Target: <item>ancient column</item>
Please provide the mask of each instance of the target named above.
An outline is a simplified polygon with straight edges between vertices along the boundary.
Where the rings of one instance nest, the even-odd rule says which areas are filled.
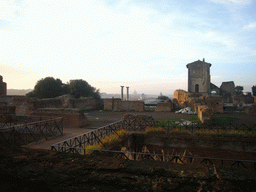
[[[123,90],[124,86],[120,86],[121,88],[121,101],[123,101]]]
[[[126,99],[128,102],[129,98],[129,87],[125,87],[127,88],[127,92]]]

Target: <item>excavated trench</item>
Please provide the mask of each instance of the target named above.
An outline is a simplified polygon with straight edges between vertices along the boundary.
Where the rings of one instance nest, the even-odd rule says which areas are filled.
[[[151,159],[163,161],[168,161],[171,159],[166,157],[162,157],[161,155],[170,156],[178,156],[183,157],[185,156],[194,157],[191,161],[196,162],[198,157],[206,157],[213,158],[226,159],[249,160],[256,161],[256,143],[254,139],[244,138],[230,138],[210,137],[186,136],[182,135],[178,136],[166,135],[160,135],[148,134],[134,133],[127,137],[120,142],[111,147],[111,150],[124,151],[140,153],[145,153],[152,154]],[[144,156],[140,154],[136,155],[127,153],[126,155],[129,159],[134,160],[140,160]],[[184,162],[189,161],[184,158],[183,159]],[[160,154],[158,158],[156,154]],[[198,161],[202,161],[199,158]]]

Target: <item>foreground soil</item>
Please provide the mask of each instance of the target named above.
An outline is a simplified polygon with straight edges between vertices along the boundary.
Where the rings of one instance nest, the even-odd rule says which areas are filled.
[[[90,156],[78,155],[52,152],[48,150],[43,150],[24,148],[12,146],[13,147],[1,146],[0,155],[0,185],[1,191],[96,191],[110,191],[114,192],[123,191],[202,191],[224,191],[228,192],[235,191],[255,191],[256,181],[256,171],[236,168],[224,168],[212,167],[200,164],[178,164],[146,160],[142,161],[131,161],[109,156],[106,154],[94,154]]]

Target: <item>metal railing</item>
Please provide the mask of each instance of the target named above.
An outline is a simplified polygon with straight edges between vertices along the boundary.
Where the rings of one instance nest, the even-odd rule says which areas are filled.
[[[38,141],[44,138],[44,139],[48,140],[50,136],[51,137],[59,135],[63,135],[63,118],[59,117],[61,118],[52,119],[30,123],[16,125],[5,128],[1,128],[0,130],[0,134],[7,143],[27,144],[31,142]]]
[[[212,131],[216,134],[219,135],[224,132],[231,131],[236,131],[246,133],[256,133],[256,124],[235,124],[231,123],[225,124],[219,124],[216,122],[210,123],[212,124],[202,123],[197,123],[193,121],[189,122],[190,123],[179,121],[174,122],[172,121],[166,121],[162,122],[158,121],[155,121],[154,127],[161,127],[165,128],[167,132],[169,132],[174,129],[183,130],[187,130],[191,133],[193,133],[199,130],[208,131]]]
[[[86,154],[86,150],[91,150],[115,154],[123,158],[131,159],[132,154],[133,160],[142,159],[148,159],[164,161],[178,163],[203,163],[211,165],[230,166],[242,167],[247,168],[252,168],[256,169],[256,161],[248,160],[229,159],[221,158],[206,157],[188,156],[167,155],[161,154],[157,154],[143,153],[124,151],[102,150],[87,149],[86,146],[99,144],[104,137],[116,133],[117,130],[124,129],[130,131],[144,131],[148,127],[164,127],[168,131],[178,128],[181,130],[188,129],[192,134],[196,130],[212,130],[216,132],[216,135],[222,131],[233,130],[238,130],[246,132],[256,132],[256,125],[248,125],[242,124],[238,125],[230,124],[225,125],[209,124],[198,124],[194,122],[188,125],[188,124],[180,122],[174,122],[168,121],[163,123],[158,121],[153,122],[151,121],[144,121],[122,120],[86,133],[55,144],[51,146],[52,151],[67,152],[77,154]],[[130,153],[130,157],[126,155]]]
[[[65,152],[72,152],[73,150],[73,148],[84,148],[89,145],[95,145],[101,143],[101,139],[102,139],[106,136],[114,134],[117,131],[123,128],[122,125],[123,125],[121,121],[116,122],[103,127],[101,127],[97,129],[71,138],[55,144],[51,146],[51,149],[54,151]]]
[[[152,160],[168,162],[175,163],[183,164],[186,163],[194,163],[203,164],[211,166],[223,166],[240,167],[248,169],[251,168],[256,169],[256,161],[250,160],[231,159],[221,158],[208,157],[192,156],[167,155],[165,154],[155,154],[139,152],[122,151],[110,150],[103,150],[87,148],[79,147],[75,147],[63,146],[61,151],[67,151],[74,154],[86,154],[87,150],[91,150],[94,151],[90,154],[92,155],[95,153],[101,153],[102,155],[111,156],[122,158],[130,160]]]

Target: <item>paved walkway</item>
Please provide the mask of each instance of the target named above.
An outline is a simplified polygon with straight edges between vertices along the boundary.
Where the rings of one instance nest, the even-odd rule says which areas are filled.
[[[34,142],[27,145],[23,145],[26,147],[37,149],[46,149],[50,150],[51,149],[51,145],[65,140],[82,134],[90,131],[95,129],[81,128],[64,128],[63,130],[64,134],[62,136],[58,136],[54,138],[51,138],[48,140],[43,139],[37,142]]]

